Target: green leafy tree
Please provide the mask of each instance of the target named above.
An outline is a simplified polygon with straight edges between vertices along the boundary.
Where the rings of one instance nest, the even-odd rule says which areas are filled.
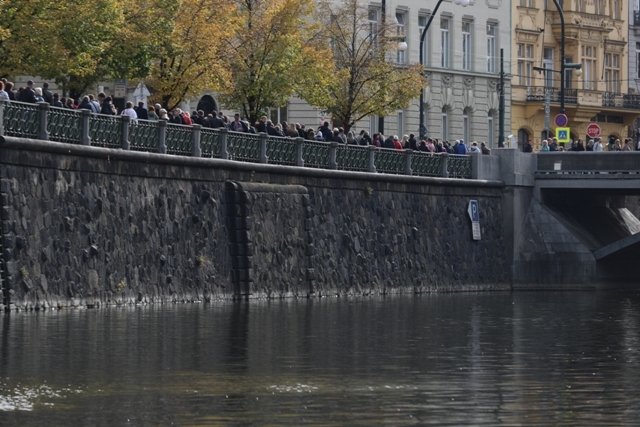
[[[395,28],[371,27],[368,17],[368,9],[359,4],[358,0],[346,0],[339,5],[335,2],[323,1],[318,6],[318,19],[323,21],[325,44],[332,46],[332,61],[336,70],[323,84],[307,85],[308,90],[301,94],[307,102],[331,114],[334,124],[349,129],[358,121],[370,115],[384,116],[396,110],[406,108],[412,100],[418,97],[425,82],[419,65],[408,66],[395,64],[387,60],[391,51],[397,47],[398,40],[386,36],[395,33]]]
[[[222,102],[227,106],[238,109],[252,124],[270,108],[283,106],[292,95],[305,90],[304,86],[309,82],[316,83],[332,72],[331,62],[326,60],[329,54],[326,45],[322,45],[317,37],[319,28],[315,25],[312,16],[315,4],[313,0],[235,0],[237,17],[239,21],[239,30],[226,40],[227,67],[231,74],[231,79],[228,85],[219,88]]]

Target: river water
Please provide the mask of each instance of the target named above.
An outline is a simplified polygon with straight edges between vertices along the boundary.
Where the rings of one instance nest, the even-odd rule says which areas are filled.
[[[2,337],[0,352],[0,425],[89,425],[94,426],[150,425],[212,426],[225,425],[320,425],[324,426],[421,425],[584,426],[588,425],[637,426],[640,422],[640,293],[563,292],[513,293],[507,292],[361,298],[155,306],[19,313],[0,318]]]

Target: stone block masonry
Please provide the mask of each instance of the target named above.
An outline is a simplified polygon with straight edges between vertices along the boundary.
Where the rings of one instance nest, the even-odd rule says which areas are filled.
[[[497,182],[440,179],[299,168],[135,152],[5,137],[0,146],[0,195],[2,214],[2,283],[5,308],[26,309],[113,304],[157,303],[251,297],[262,298],[355,295],[414,292],[510,289],[511,272],[503,230],[503,187]],[[470,199],[478,199],[481,211],[482,241],[472,241],[467,206]]]

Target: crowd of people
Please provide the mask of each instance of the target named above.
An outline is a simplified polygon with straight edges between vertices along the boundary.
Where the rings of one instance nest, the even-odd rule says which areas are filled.
[[[623,142],[618,138],[611,138],[604,144],[600,138],[591,138],[585,143],[583,139],[571,140],[568,145],[558,143],[555,137],[550,139],[543,139],[538,151],[543,152],[567,151],[578,152],[601,152],[605,151],[618,152],[640,150],[640,141],[634,144],[632,138],[625,138]],[[529,140],[524,147],[524,152],[533,152],[533,146]]]
[[[177,108],[168,111],[159,104],[147,107],[140,101],[135,107],[132,102],[127,102],[124,108],[119,112],[111,97],[101,93],[96,96],[88,94],[79,99],[64,97],[50,91],[47,82],[41,87],[34,87],[34,82],[29,80],[26,86],[14,91],[13,83],[3,79],[0,84],[0,99],[32,103],[46,102],[55,107],[77,109],[85,109],[98,114],[129,116],[132,121],[143,120],[157,121],[162,119],[174,124],[189,125],[198,124],[207,128],[225,128],[231,131],[250,133],[265,133],[271,136],[301,138],[312,141],[334,142],[365,146],[372,145],[384,148],[401,150],[406,149],[434,153],[444,153],[464,155],[471,153],[491,154],[485,142],[468,144],[462,139],[451,142],[428,137],[418,140],[414,134],[400,136],[396,135],[386,136],[380,132],[370,135],[368,131],[362,129],[358,134],[352,130],[346,131],[341,127],[333,128],[327,120],[318,127],[309,127],[299,123],[274,123],[264,115],[253,125],[236,113],[232,119],[221,112],[213,111],[207,114],[202,110],[187,112]]]

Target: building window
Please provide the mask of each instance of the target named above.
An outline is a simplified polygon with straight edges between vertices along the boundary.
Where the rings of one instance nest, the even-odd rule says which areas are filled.
[[[446,108],[446,107],[442,109],[441,122],[441,132],[442,132],[441,136],[443,140],[447,140],[448,138],[448,112]]]
[[[450,32],[449,34],[450,19],[447,17],[442,17],[440,22],[441,44],[441,67],[446,68],[450,67]]]
[[[398,111],[397,116],[397,124],[398,122],[397,129],[397,133],[401,139],[405,132],[404,127],[405,129],[404,122],[404,111]]]
[[[372,44],[377,47],[378,43],[377,44],[378,38],[380,17],[381,13],[380,14],[380,9],[374,7],[370,7],[368,10],[369,35],[369,36],[373,42]]]
[[[533,54],[534,46],[531,44],[522,43],[518,43],[518,60],[517,64],[518,68],[519,84],[525,86],[531,86],[531,80],[533,64]]]
[[[406,41],[405,23],[407,14],[403,12],[396,12],[396,36],[399,41]],[[397,64],[406,64],[406,50],[397,49]]]
[[[423,58],[423,65],[429,64],[429,49],[428,49],[430,37],[426,34],[424,41],[422,48],[423,48],[422,52]],[[418,40],[421,40],[422,34],[425,28],[428,21],[429,17],[428,15],[420,15],[418,18],[418,23],[419,35]]]
[[[582,46],[582,59],[583,81],[583,88],[586,90],[594,90],[596,86],[595,83],[597,66],[596,68],[596,47],[592,46]]]
[[[621,79],[620,66],[620,55],[611,53],[605,53],[605,59],[604,78],[606,86],[606,91],[610,93],[614,93],[618,94],[621,93],[621,84],[620,77]]]
[[[554,83],[553,68],[553,48],[544,47],[544,53],[543,68],[548,71],[544,71],[545,88],[552,88]]]
[[[492,110],[488,112],[487,120],[488,126],[488,128],[487,141],[490,147],[494,145],[495,132],[494,127],[494,114],[493,110]]]
[[[600,15],[604,15],[605,13],[605,0],[595,0],[595,14]]]
[[[269,115],[270,119],[274,124],[281,123],[284,121],[288,121],[288,108],[286,105],[285,107],[273,108],[269,109]]]
[[[371,136],[378,132],[378,127],[379,119],[377,115],[371,115],[370,118],[369,128],[369,132]]]
[[[522,7],[526,7],[533,8],[535,7],[535,0],[520,0],[518,4]]]
[[[496,43],[497,29],[497,25],[493,23],[488,23],[487,26],[487,72],[492,73],[496,73]]]
[[[468,21],[462,21],[462,70],[471,70],[472,68],[472,29],[472,23]]]
[[[639,78],[640,78],[640,43],[636,43],[636,77]]]
[[[621,19],[621,1],[619,0],[610,0],[610,14],[611,18],[618,20]]]
[[[586,0],[576,0],[575,5],[576,3],[575,10],[578,12],[586,12]]]
[[[468,145],[469,144],[471,139],[470,134],[470,111],[467,107],[463,112],[463,138],[464,142]]]

